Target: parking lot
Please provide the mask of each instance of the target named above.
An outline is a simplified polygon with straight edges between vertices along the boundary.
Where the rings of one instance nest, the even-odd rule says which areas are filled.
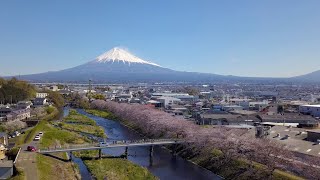
[[[320,157],[320,145],[314,142],[311,142],[306,140],[307,136],[307,129],[295,128],[289,128],[281,126],[275,126],[271,128],[269,137],[268,138],[272,139],[284,144],[287,149],[305,154],[312,155]],[[277,137],[279,133],[280,137]]]

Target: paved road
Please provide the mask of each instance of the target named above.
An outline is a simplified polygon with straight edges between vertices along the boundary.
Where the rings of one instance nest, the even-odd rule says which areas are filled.
[[[24,172],[27,180],[37,180],[39,179],[38,176],[36,160],[37,153],[25,151],[27,150],[27,146],[31,145],[32,146],[38,147],[38,142],[32,141],[31,143],[23,145],[19,156],[17,160],[16,165],[17,167],[23,169]]]

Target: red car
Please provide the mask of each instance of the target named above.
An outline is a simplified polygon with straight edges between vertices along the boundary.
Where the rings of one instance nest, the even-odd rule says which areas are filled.
[[[28,146],[27,149],[27,151],[35,152],[36,150],[37,149],[33,146]]]

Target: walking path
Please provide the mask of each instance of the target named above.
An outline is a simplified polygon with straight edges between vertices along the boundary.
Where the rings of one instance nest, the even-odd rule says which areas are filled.
[[[34,142],[34,141],[29,144],[26,144],[21,147],[21,151],[19,156],[18,157],[18,161],[17,159],[16,166],[17,168],[21,168],[24,172],[25,176],[27,180],[37,180],[39,179],[38,176],[36,160],[37,153],[27,151],[27,147],[30,145],[36,147],[37,149],[38,142]]]

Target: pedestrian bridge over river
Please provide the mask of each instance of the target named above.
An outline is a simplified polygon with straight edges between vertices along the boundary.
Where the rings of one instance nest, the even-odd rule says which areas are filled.
[[[184,143],[185,142],[181,140],[171,139],[150,139],[144,140],[127,140],[107,142],[109,143],[105,145],[96,144],[78,145],[65,146],[52,148],[42,149],[38,149],[38,153],[42,154],[46,154],[62,152],[71,152],[87,150],[99,150],[99,157],[101,157],[101,149],[114,148],[121,147],[125,147],[126,149],[124,154],[127,156],[129,147],[146,146],[150,146],[150,156],[152,156],[153,150],[153,146],[160,145],[172,145]]]

